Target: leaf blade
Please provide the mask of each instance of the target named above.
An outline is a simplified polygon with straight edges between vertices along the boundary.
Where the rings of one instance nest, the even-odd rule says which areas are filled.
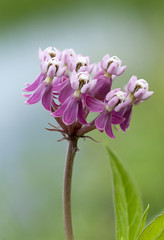
[[[144,228],[146,222],[147,214],[148,216],[149,207],[149,203],[143,214],[138,228],[138,233],[137,237],[140,235]]]
[[[141,221],[142,215],[142,206],[139,195],[138,194],[128,174],[118,159],[108,147],[107,146],[107,150],[110,157],[110,162],[112,170],[114,190],[115,213],[116,217],[117,235],[117,240],[119,240],[122,238],[125,240],[136,240],[137,236],[138,236],[139,226]]]
[[[163,240],[164,234],[164,213],[155,218],[155,220],[148,225],[141,234],[138,239],[139,240]]]

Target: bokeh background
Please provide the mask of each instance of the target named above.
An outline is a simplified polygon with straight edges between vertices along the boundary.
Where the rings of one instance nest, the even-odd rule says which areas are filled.
[[[75,162],[73,176],[72,199],[73,222],[76,240],[114,240],[114,213],[112,199],[112,185],[111,174],[108,157],[103,143],[108,144],[113,151],[118,155],[136,183],[142,197],[144,208],[149,202],[150,206],[148,222],[157,214],[164,210],[164,110],[164,13],[164,1],[139,0],[95,1],[78,1],[6,0],[0,0],[0,108],[1,112],[0,123],[0,238],[4,240],[64,240],[64,234],[62,216],[62,189],[64,162],[66,147],[66,142],[56,143],[61,135],[48,132],[43,128],[48,127],[48,122],[54,123],[54,121],[40,104],[33,106],[24,105],[24,99],[20,94],[25,82],[32,82],[40,71],[39,62],[37,56],[39,47],[44,49],[48,46],[54,46],[59,49],[74,48],[77,52],[90,56],[92,62],[98,61],[108,52],[121,58],[128,67],[125,73],[115,81],[113,87],[119,86],[123,87],[133,74],[148,81],[150,85],[150,89],[155,91],[153,97],[146,102],[134,108],[130,128],[127,133],[115,132],[117,139],[113,141],[96,130],[90,135],[102,143],[97,144],[89,140],[79,142],[80,151],[77,155]]]

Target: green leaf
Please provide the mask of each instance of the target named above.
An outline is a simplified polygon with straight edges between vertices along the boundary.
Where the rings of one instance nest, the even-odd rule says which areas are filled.
[[[163,230],[160,235],[156,238],[154,239],[157,240],[164,240],[164,230]]]
[[[115,206],[116,220],[117,236],[117,240],[122,240],[120,239],[129,240],[136,240],[137,237],[139,233],[141,223],[142,213],[142,207],[141,203],[140,198],[136,190],[134,185],[131,180],[128,174],[122,165],[119,161],[117,157],[113,154],[111,150],[107,147],[108,152],[109,154],[112,171],[113,176],[114,192],[114,200]]]
[[[146,227],[139,237],[138,240],[164,240],[164,212],[163,214],[159,216],[150,224]]]
[[[138,230],[138,235],[136,236],[139,236],[143,230],[145,225],[147,216],[149,209],[149,204],[144,212],[139,225]]]

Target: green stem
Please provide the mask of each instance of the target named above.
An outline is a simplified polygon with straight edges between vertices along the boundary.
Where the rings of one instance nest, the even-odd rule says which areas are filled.
[[[68,147],[66,156],[66,160],[64,173],[64,177],[63,196],[63,209],[64,225],[66,240],[72,240],[74,239],[73,234],[72,224],[71,209],[71,186],[72,174],[74,158],[77,151],[77,144],[78,138],[76,137],[72,137],[72,138],[68,140]]]

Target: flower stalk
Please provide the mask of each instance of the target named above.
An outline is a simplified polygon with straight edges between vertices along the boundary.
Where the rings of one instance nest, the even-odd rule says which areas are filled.
[[[73,232],[72,224],[71,209],[71,189],[72,175],[74,158],[76,153],[78,149],[77,146],[78,138],[76,137],[70,137],[70,139],[68,141],[68,147],[66,156],[66,160],[64,172],[64,176],[63,195],[63,212],[64,224],[64,228],[65,232],[66,240],[72,240],[74,239]]]

